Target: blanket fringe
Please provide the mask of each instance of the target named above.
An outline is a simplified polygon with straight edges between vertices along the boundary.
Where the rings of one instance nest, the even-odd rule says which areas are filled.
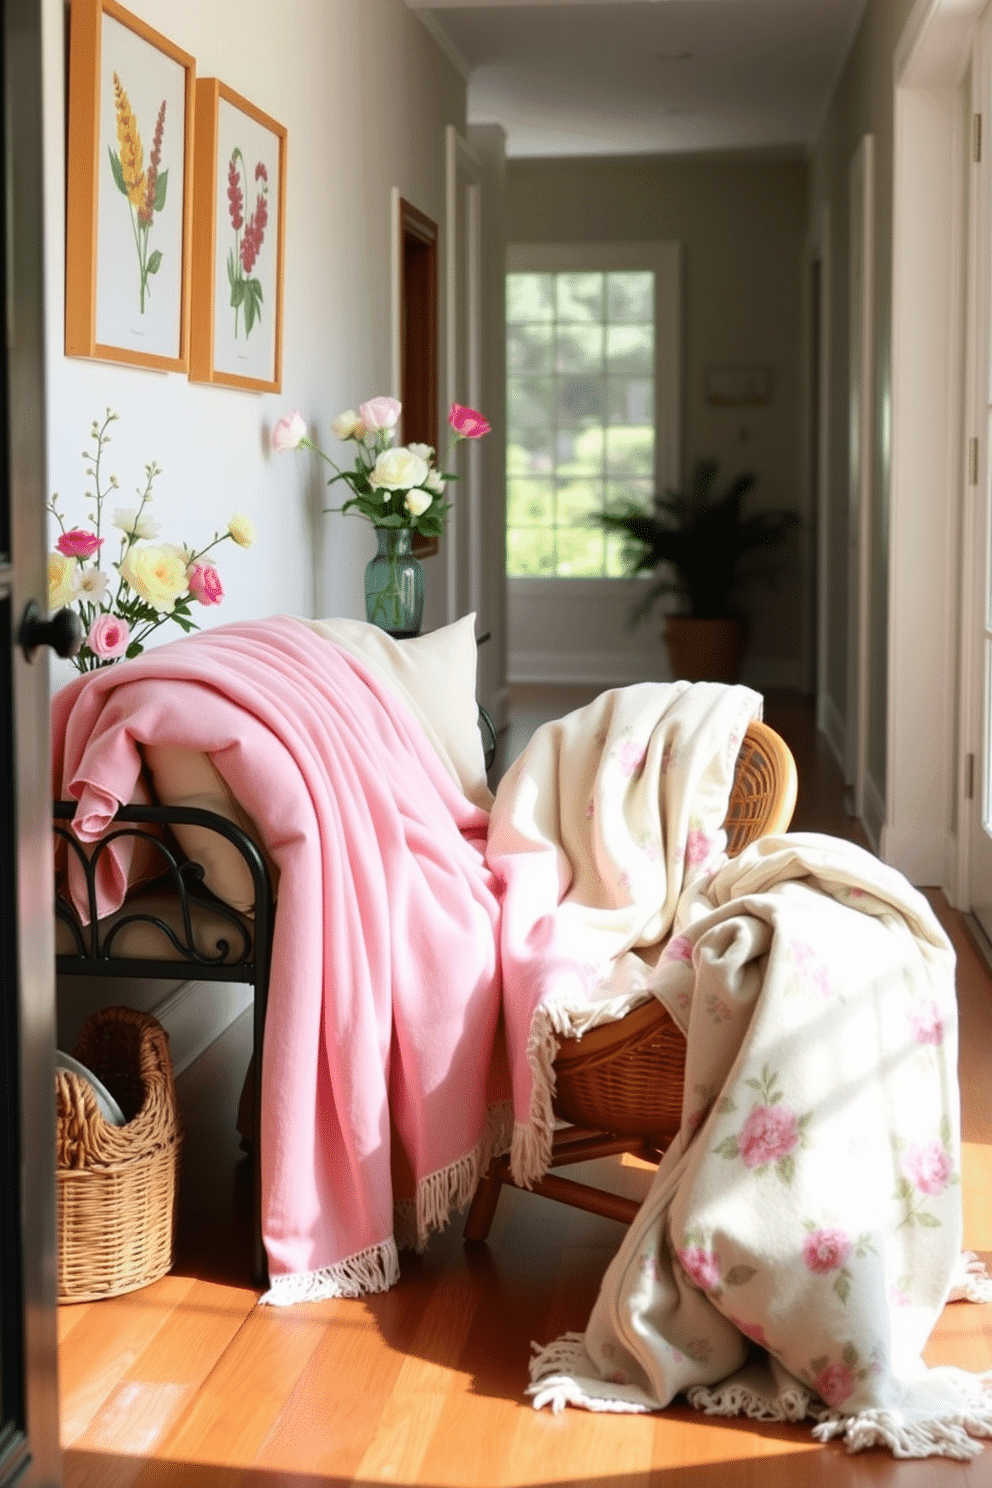
[[[487,1109],[485,1127],[473,1151],[449,1166],[425,1177],[417,1185],[415,1197],[394,1202],[394,1231],[397,1248],[423,1252],[432,1233],[445,1227],[452,1215],[467,1208],[477,1188],[479,1179],[494,1157],[507,1151],[511,1144],[513,1129],[512,1102],[496,1102]]]
[[[617,1385],[599,1381],[598,1373],[585,1350],[583,1333],[569,1332],[543,1347],[535,1343],[531,1345],[534,1355],[529,1364],[531,1383],[525,1392],[531,1396],[534,1409],[548,1407],[557,1415],[569,1404],[593,1412],[630,1413],[646,1413],[657,1407],[635,1387]],[[596,1395],[586,1393],[581,1383],[583,1379],[596,1381]]]
[[[802,1421],[809,1412],[811,1395],[796,1382],[795,1386],[782,1389],[773,1399],[752,1390],[743,1382],[732,1380],[722,1385],[711,1386],[701,1385],[692,1386],[685,1393],[691,1406],[705,1414],[729,1417],[743,1415],[758,1421]]]
[[[259,1298],[260,1305],[285,1306],[335,1297],[350,1298],[387,1290],[399,1280],[399,1264],[395,1239],[391,1238],[328,1267],[309,1272],[286,1274],[272,1278],[269,1290]]]
[[[553,1137],[556,1125],[552,1103],[555,1090],[554,1060],[557,1054],[559,1040],[554,1010],[546,1006],[539,1006],[533,1016],[526,1051],[533,1081],[529,1121],[515,1123],[510,1154],[511,1173],[516,1184],[527,1189],[547,1171],[551,1157]]]
[[[974,1303],[985,1303],[992,1302],[992,1281],[989,1277],[986,1267],[973,1251],[965,1251],[959,1255],[952,1273],[949,1301],[965,1300]]]
[[[868,1410],[853,1416],[845,1416],[832,1413],[812,1429],[813,1436],[822,1443],[842,1435],[851,1454],[879,1445],[887,1446],[896,1458],[917,1458],[941,1456],[968,1461],[982,1453],[982,1445],[975,1439],[992,1437],[992,1405],[984,1409],[965,1409],[959,1413],[927,1419],[909,1419],[900,1411]]]

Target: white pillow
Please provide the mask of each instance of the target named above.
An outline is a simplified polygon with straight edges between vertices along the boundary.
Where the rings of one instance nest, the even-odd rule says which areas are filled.
[[[191,807],[212,811],[243,829],[258,846],[268,867],[275,894],[278,886],[278,870],[266,853],[255,823],[240,808],[207,755],[183,746],[146,744],[141,748],[156,798],[162,806]],[[232,842],[208,828],[189,825],[174,825],[171,829],[185,855],[203,867],[205,886],[220,899],[242,913],[249,914],[254,912],[254,886],[247,862]]]
[[[494,799],[488,788],[476,697],[477,647],[475,637],[475,616],[474,612],[445,627],[413,638],[398,641],[376,626],[351,619],[302,620],[311,630],[354,654],[380,682],[409,707],[422,726],[449,773],[470,801],[488,811]]]

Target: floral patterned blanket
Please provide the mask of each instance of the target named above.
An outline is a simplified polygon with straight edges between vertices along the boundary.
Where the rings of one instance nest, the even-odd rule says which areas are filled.
[[[587,1328],[538,1350],[531,1367],[534,1404],[629,1412],[659,1409],[682,1393],[703,1412],[812,1422],[818,1439],[842,1435],[851,1450],[886,1444],[896,1455],[970,1457],[992,1430],[992,1380],[922,1364],[921,1351],[948,1297],[992,1298],[981,1267],[962,1265],[956,1008],[953,950],[926,901],[902,876],[852,844],[811,833],[765,838],[728,862],[720,832],[738,740],[758,701],[745,688],[625,688],[539,732],[497,792],[486,858],[506,880],[502,932],[504,999],[516,1105],[513,1162],[524,1182],[548,1162],[552,1062],[558,1041],[655,994],[688,1036],[683,1124],[606,1276]]]

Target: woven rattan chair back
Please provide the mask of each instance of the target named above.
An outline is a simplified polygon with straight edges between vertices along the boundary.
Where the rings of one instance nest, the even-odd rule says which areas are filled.
[[[661,1003],[653,998],[623,1018],[589,1032],[581,1039],[562,1039],[554,1065],[556,1083],[555,1114],[571,1125],[554,1139],[552,1167],[632,1150],[652,1159],[660,1155],[678,1132],[682,1117],[685,1063],[685,1037]],[[797,796],[797,772],[792,754],[780,736],[764,723],[754,722],[747,729],[736,761],[734,781],[725,821],[728,854],[735,857],[756,839],[786,831],[791,820]],[[634,1201],[550,1174],[534,1184],[532,1190],[607,1217],[630,1221],[638,1207]],[[489,1232],[502,1184],[512,1181],[507,1157],[496,1159],[481,1182],[463,1230],[468,1240],[483,1240]]]

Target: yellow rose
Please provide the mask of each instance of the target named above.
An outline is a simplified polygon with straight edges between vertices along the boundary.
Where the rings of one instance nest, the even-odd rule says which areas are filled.
[[[171,612],[178,597],[186,591],[188,585],[186,564],[175,548],[152,546],[135,546],[130,548],[120,565],[121,575],[132,589],[153,608],[160,612]]]
[[[248,517],[241,513],[234,513],[228,524],[228,530],[230,535],[237,544],[246,548],[251,546],[255,540],[256,534],[254,525]]]
[[[48,607],[51,612],[63,607],[72,601],[75,596],[75,578],[78,565],[76,559],[54,551],[48,557]]]

